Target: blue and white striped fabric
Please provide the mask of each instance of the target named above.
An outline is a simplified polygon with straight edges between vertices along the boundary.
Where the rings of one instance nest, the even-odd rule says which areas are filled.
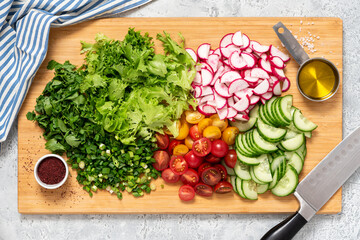
[[[142,5],[152,0],[0,0],[0,142],[5,141],[9,131],[14,121],[36,73],[41,64],[46,56],[50,27],[60,27],[78,23],[87,20],[101,17],[105,17],[123,12]]]

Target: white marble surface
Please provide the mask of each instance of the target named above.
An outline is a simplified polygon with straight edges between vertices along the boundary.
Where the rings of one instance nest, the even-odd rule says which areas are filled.
[[[283,219],[285,215],[120,215],[22,215],[17,212],[17,126],[14,124],[7,141],[3,144],[0,156],[0,239],[119,239],[250,239],[259,239],[265,231]],[[121,16],[128,17],[235,17],[268,16],[308,16],[339,17],[343,18],[344,34],[344,71],[343,80],[344,94],[343,130],[344,136],[348,135],[352,129],[360,125],[360,78],[359,72],[360,26],[360,1],[354,0],[259,0],[155,0],[149,4]],[[360,168],[346,183],[343,192],[343,210],[341,214],[315,216],[299,233],[294,239],[319,239],[323,240],[334,239],[360,239]]]

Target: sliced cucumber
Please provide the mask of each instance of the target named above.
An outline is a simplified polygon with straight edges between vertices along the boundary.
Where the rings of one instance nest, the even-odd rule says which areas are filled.
[[[297,174],[300,174],[301,170],[302,170],[303,166],[304,163],[302,159],[299,155],[299,154],[295,152],[292,156],[288,162],[288,164],[292,166],[297,172]]]
[[[304,136],[308,138],[311,138],[312,136],[312,132],[304,132]]]
[[[272,108],[273,114],[277,120],[280,126],[287,126],[291,123],[287,119],[286,120],[281,112],[281,107],[280,102],[282,98],[277,98],[273,103]]]
[[[291,111],[293,99],[293,96],[291,95],[287,95],[283,97],[282,97],[279,104],[280,104],[280,112],[282,116],[286,121],[290,123],[291,119],[292,121],[291,115]]]
[[[253,117],[255,118],[251,118],[247,121],[229,121],[230,125],[238,128],[240,132],[245,132],[249,130],[255,126],[257,119],[257,117]]]
[[[300,148],[295,151],[295,152],[299,154],[299,155],[302,159],[304,161],[307,151],[306,146],[306,142],[303,142],[305,143],[301,146],[300,147]]]
[[[276,151],[277,149],[276,145],[272,143],[265,141],[259,134],[257,129],[254,129],[253,134],[253,139],[256,147],[262,150],[263,152],[264,153]]]
[[[276,100],[278,98],[274,97],[268,101],[266,102],[264,110],[265,116],[271,124],[271,125],[276,127],[281,125],[280,121],[277,118],[275,113],[273,109],[273,104]]]
[[[253,166],[250,166],[249,170],[250,174],[252,180],[258,184],[266,184],[266,182],[261,181],[255,176]]]
[[[265,105],[260,105],[259,112],[259,119],[261,119],[265,124],[272,125],[272,124],[268,119],[265,114]]]
[[[278,142],[282,140],[287,132],[287,130],[285,129],[280,128],[276,128],[272,126],[266,124],[261,121],[258,121],[257,124],[259,134],[267,141],[270,142]]]
[[[279,181],[276,185],[271,191],[274,195],[282,197],[282,196],[286,196],[294,192],[298,184],[298,175],[295,169],[290,165],[289,164],[285,174]]]
[[[236,186],[237,192],[242,198],[246,198],[246,197],[243,192],[242,187],[242,181],[244,181],[239,178],[236,178],[235,184]]]
[[[284,152],[285,156],[286,161],[287,160],[291,160],[290,159],[294,153],[295,152]]]
[[[227,166],[224,160],[222,160],[221,163],[225,168],[228,174],[228,175],[233,176],[235,175],[235,173],[234,169]]]
[[[297,134],[295,137],[285,140],[284,140],[280,142],[280,146],[287,151],[294,151],[301,147],[301,145],[303,145],[305,141],[305,138],[303,133],[299,133],[301,134]]]
[[[236,182],[236,178],[238,177],[234,176],[231,176],[230,178],[230,182],[233,187],[234,192],[239,193],[237,191]]]
[[[238,160],[244,164],[249,165],[257,165],[261,162],[256,158],[253,158],[247,157],[243,155],[238,151],[236,151]]]
[[[278,175],[278,171],[277,168],[272,177],[273,179],[271,183],[270,183],[268,188],[271,190],[272,189],[275,187],[279,180]]]
[[[246,165],[241,163],[240,161],[237,161],[235,165],[234,169],[236,176],[244,180],[250,180],[251,178],[249,171],[249,166]]]
[[[266,192],[268,190],[269,184],[257,184],[257,192],[258,194],[262,194]]]
[[[298,134],[300,133],[298,131],[288,130],[285,136],[284,137],[285,140],[293,138]]]
[[[259,105],[255,105],[255,107],[250,111],[249,116],[251,118],[258,118],[259,116]]]
[[[285,156],[283,155],[279,156],[276,156],[278,157],[274,158],[271,164],[271,171],[274,175],[275,172],[279,167],[282,163],[283,162],[285,161]]]
[[[272,177],[270,169],[270,165],[267,156],[267,154],[264,154],[259,157],[258,158],[260,162],[260,164],[252,167],[253,168],[253,172],[256,178],[262,182],[263,182],[267,183],[272,181]]]
[[[241,186],[242,186],[242,190],[245,197],[251,200],[257,200],[258,198],[257,189],[257,185],[254,181],[250,180],[243,180]]]
[[[299,109],[296,109],[293,115],[293,120],[294,126],[298,129],[303,132],[310,132],[317,128],[317,125],[312,122],[305,117],[303,115]]]

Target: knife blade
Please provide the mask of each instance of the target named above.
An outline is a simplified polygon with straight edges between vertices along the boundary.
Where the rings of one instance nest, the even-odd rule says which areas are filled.
[[[358,127],[332,150],[298,185],[294,194],[300,202],[300,210],[267,232],[261,239],[265,240],[274,240],[291,239],[316,213],[360,166],[360,127]]]

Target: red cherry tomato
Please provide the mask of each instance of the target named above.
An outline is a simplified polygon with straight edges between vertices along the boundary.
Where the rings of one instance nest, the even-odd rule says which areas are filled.
[[[195,196],[195,192],[193,188],[191,186],[187,185],[184,185],[180,187],[179,191],[179,195],[180,199],[184,201],[188,201],[192,200]]]
[[[220,172],[221,176],[221,180],[226,180],[228,175],[227,172],[226,168],[224,166],[220,164],[217,164],[213,166]]]
[[[177,145],[182,144],[182,141],[174,139],[170,141],[168,149],[169,154],[171,155],[173,154],[173,150]]]
[[[199,130],[198,125],[193,125],[190,129],[189,134],[191,139],[193,139],[195,141],[203,137],[202,136],[202,135]]]
[[[205,138],[200,138],[202,139],[197,140],[194,142],[192,150],[194,151],[194,154],[200,157],[201,157],[205,156],[211,152],[211,146],[212,148],[211,141],[209,139]]]
[[[188,169],[180,178],[183,183],[194,187],[199,181],[199,177],[197,172],[193,169]]]
[[[181,175],[187,171],[188,167],[188,165],[184,158],[181,156],[175,156],[175,155],[171,157],[170,164],[170,168],[175,174],[180,175]]]
[[[198,168],[203,161],[203,158],[196,156],[192,150],[188,152],[184,157],[190,168]]]
[[[225,161],[226,165],[230,168],[234,168],[237,161],[237,155],[235,150],[234,149],[230,149],[232,150],[229,150],[225,157]]]
[[[205,169],[202,173],[201,178],[204,183],[209,185],[212,186],[216,185],[221,179],[221,175],[219,171],[215,168],[213,167],[212,167]]]
[[[207,162],[204,162],[206,163],[202,163],[199,167],[198,170],[198,174],[200,178],[201,176],[203,171],[208,168],[212,167],[212,164],[211,164]]]
[[[218,139],[212,142],[211,148],[211,152],[214,156],[222,158],[223,157],[226,155],[229,149],[228,145],[222,140]]]
[[[174,183],[178,182],[179,178],[180,180],[180,175],[175,174],[170,168],[168,168],[163,171],[162,172],[161,176],[164,180],[165,182],[170,183]]]
[[[155,160],[157,162],[153,163],[153,165],[156,170],[161,171],[169,167],[169,162],[170,158],[169,155],[166,151],[160,150],[157,151],[155,151],[153,157]]]
[[[219,182],[215,187],[214,190],[216,193],[227,193],[232,191],[233,190],[233,186],[228,182],[224,181]]]
[[[206,156],[205,159],[207,162],[214,163],[219,163],[221,160],[221,158],[217,157],[212,154],[210,154]]]
[[[202,183],[198,183],[194,188],[195,188],[195,192],[199,195],[201,196],[208,197],[212,196],[213,192],[213,188],[210,186],[206,184]]]
[[[162,134],[156,133],[155,136],[157,140],[157,146],[161,149],[167,149],[169,145],[169,136],[165,134]]]

